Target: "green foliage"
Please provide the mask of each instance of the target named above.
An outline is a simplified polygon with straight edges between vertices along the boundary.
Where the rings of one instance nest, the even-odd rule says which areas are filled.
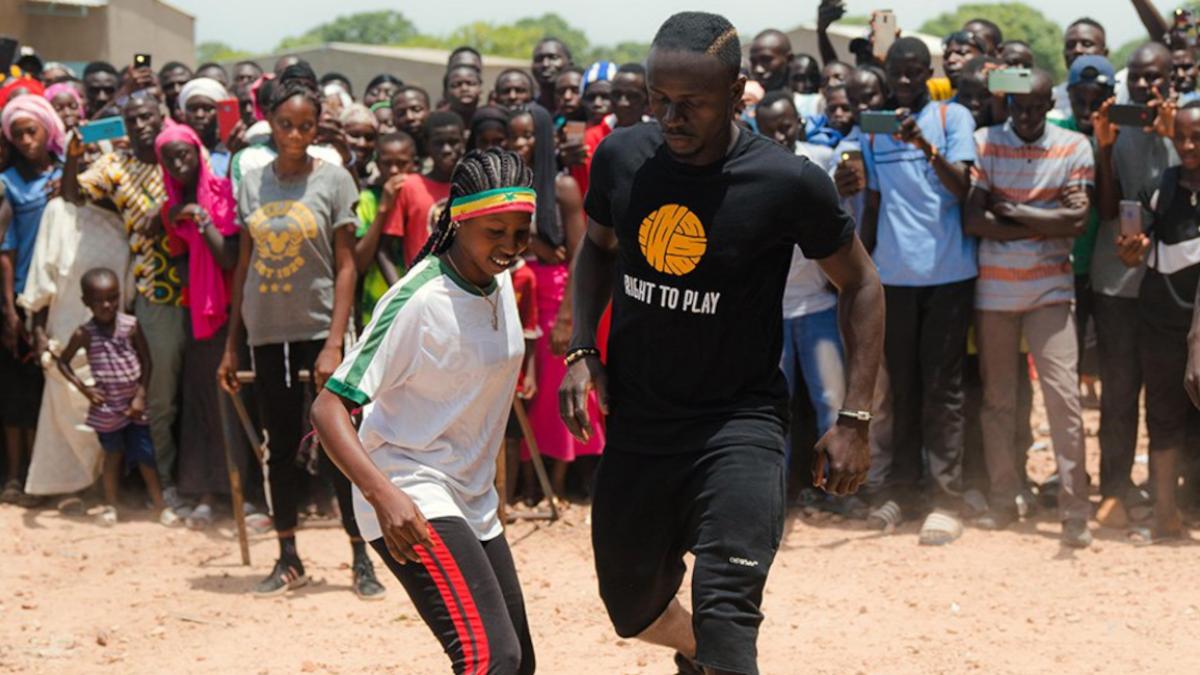
[[[580,67],[584,67],[593,62],[601,60],[608,60],[620,65],[634,62],[639,63],[644,62],[651,44],[633,41],[625,41],[612,46],[598,46],[591,49],[587,54],[587,58],[578,57]]]
[[[381,45],[401,43],[417,36],[418,32],[414,24],[398,11],[376,11],[336,17],[333,21],[319,25],[299,36],[285,38],[277,47],[275,51],[283,51],[330,42],[342,42]]]
[[[252,55],[248,52],[236,49],[222,42],[216,41],[210,41],[201,43],[196,46],[196,63],[201,64],[208,62],[222,62],[244,59]]]
[[[1122,45],[1115,50],[1111,51],[1108,58],[1117,70],[1124,68],[1129,58],[1135,50],[1148,40],[1145,38],[1138,38]]]
[[[936,37],[943,37],[960,29],[966,22],[976,18],[987,18],[1002,27],[1005,40],[1018,39],[1029,43],[1034,54],[1037,66],[1050,71],[1056,80],[1065,78],[1065,66],[1062,56],[1062,28],[1029,5],[1019,2],[962,5],[952,12],[944,13],[922,24],[918,31]]]

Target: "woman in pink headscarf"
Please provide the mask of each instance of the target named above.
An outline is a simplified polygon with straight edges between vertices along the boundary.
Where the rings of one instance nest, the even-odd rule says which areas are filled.
[[[185,301],[189,309],[192,333],[184,358],[181,441],[178,462],[178,486],[180,493],[200,499],[186,520],[190,527],[205,528],[212,520],[212,501],[215,495],[229,492],[222,438],[236,439],[238,434],[224,434],[218,407],[227,403],[218,393],[213,376],[223,354],[229,307],[230,274],[237,260],[237,228],[232,183],[213,174],[208,153],[196,132],[186,125],[178,124],[164,128],[154,144],[162,170],[167,199],[161,210],[166,231],[188,255]],[[236,419],[230,410],[225,420]],[[234,452],[235,456],[244,457],[246,453]]]
[[[68,132],[77,128],[82,120],[86,115],[85,104],[78,90],[70,82],[60,82],[50,86],[45,90],[44,97],[50,104],[59,117]]]
[[[0,114],[6,156],[10,165],[0,176],[6,208],[11,210],[11,220],[0,242],[0,351],[0,422],[4,426],[7,470],[0,501],[15,502],[22,498],[21,468],[31,447],[41,399],[43,376],[39,365],[33,357],[36,351],[22,311],[18,310],[15,300],[24,288],[28,275],[43,211],[61,175],[61,158],[65,136],[63,125],[48,102],[38,94],[19,94],[10,98]],[[40,91],[41,85],[29,80]]]

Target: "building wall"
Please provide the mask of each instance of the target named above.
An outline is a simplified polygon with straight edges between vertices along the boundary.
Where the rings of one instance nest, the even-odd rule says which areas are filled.
[[[178,61],[194,67],[195,63],[194,18],[156,0],[110,0],[107,27],[109,45],[109,59],[118,66],[132,63],[133,54],[143,52],[151,54],[155,69],[170,61]]]
[[[28,31],[27,16],[21,9],[21,0],[0,0],[0,34],[15,37],[23,36]]]
[[[49,16],[37,14],[27,15],[27,34],[20,37],[21,43],[32,45],[43,59],[49,61],[89,61],[99,58],[107,58],[109,52],[108,33],[103,27],[107,25],[109,8],[87,8],[87,16]]]

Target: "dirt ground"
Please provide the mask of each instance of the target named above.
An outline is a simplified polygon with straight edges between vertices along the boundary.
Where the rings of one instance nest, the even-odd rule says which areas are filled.
[[[999,534],[969,529],[959,542],[942,550],[918,547],[914,523],[887,537],[829,517],[807,517],[797,512],[789,519],[788,532],[767,586],[759,648],[763,673],[1085,673],[1200,673],[1200,549],[1190,545],[1134,547],[1121,532],[1097,530],[1097,544],[1082,553],[1060,548],[1057,524],[1047,517]],[[269,535],[252,541],[253,567],[242,567],[228,520],[203,533],[164,529],[143,512],[109,530],[86,520],[3,505],[0,509],[0,671],[43,673],[141,673],[448,672],[444,656],[394,579],[384,578],[390,594],[383,602],[362,603],[350,592],[349,547],[335,520],[311,521],[297,539],[309,572],[318,582],[283,599],[255,600],[246,593],[269,569],[277,549]],[[508,529],[531,618],[540,673],[674,673],[669,652],[614,637],[596,593],[585,508],[576,506],[557,524],[520,523]],[[1052,467],[1052,455],[1043,449],[1030,455],[1030,474],[1041,479]],[[1098,475],[1096,438],[1088,437],[1090,474]],[[1097,414],[1089,412],[1086,425],[1094,433]]]

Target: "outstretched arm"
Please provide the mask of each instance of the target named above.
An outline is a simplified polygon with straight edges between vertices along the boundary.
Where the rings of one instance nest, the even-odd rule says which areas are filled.
[[[573,300],[573,331],[568,352],[578,348],[594,348],[596,332],[602,315],[612,296],[612,277],[616,259],[617,239],[614,230],[589,219],[587,235],[583,240],[578,253],[572,262],[571,281],[571,292]],[[598,357],[593,355],[575,361],[568,369],[559,391],[560,413],[566,426],[576,438],[586,441],[590,436],[592,426],[587,413],[587,398],[590,391],[596,389],[602,411],[607,412],[607,383],[603,367]]]
[[[1165,42],[1170,26],[1168,22],[1149,0],[1132,0],[1132,4],[1148,34],[1150,41]]]

